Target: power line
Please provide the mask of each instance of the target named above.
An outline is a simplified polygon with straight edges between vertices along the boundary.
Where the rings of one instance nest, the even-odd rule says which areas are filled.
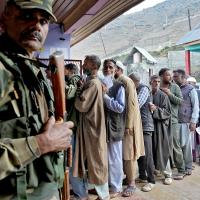
[[[190,14],[190,10],[188,8],[188,17],[189,29],[189,30],[193,29],[191,27],[191,21]]]
[[[99,30],[99,35],[102,43],[105,55],[107,58],[107,54],[106,50],[102,36],[101,32]]]

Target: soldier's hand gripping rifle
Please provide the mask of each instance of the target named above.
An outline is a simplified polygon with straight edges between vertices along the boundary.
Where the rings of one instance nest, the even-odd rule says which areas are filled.
[[[66,119],[66,110],[65,89],[64,70],[64,56],[62,52],[61,51],[57,51],[51,55],[50,58],[50,63],[49,63],[51,71],[51,75],[52,87],[54,95],[55,101],[55,118],[57,123],[61,123],[65,121]],[[62,193],[62,199],[64,200],[68,200],[70,197],[69,176],[69,172],[68,168],[66,168],[65,175],[64,183]],[[67,148],[67,152],[65,152],[65,156],[67,160],[67,167],[71,167],[72,165],[72,148],[71,146]]]

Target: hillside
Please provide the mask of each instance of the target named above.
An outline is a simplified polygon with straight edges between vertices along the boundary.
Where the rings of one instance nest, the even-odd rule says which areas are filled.
[[[139,12],[127,15],[123,15],[114,20],[101,29],[90,36],[76,45],[71,49],[71,58],[76,59],[83,59],[84,55],[91,54],[97,54],[102,58],[112,56],[124,52],[128,51],[132,46],[139,46],[145,48],[150,51],[158,51],[166,47],[174,46],[179,39],[189,30],[188,8],[190,12],[191,26],[193,27],[197,25],[200,21],[200,0],[167,0],[153,7],[145,9]],[[105,47],[104,51],[103,43]]]

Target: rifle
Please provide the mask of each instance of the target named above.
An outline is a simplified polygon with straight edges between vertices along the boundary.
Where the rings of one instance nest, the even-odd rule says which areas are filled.
[[[50,63],[49,63],[51,71],[51,75],[52,87],[54,95],[55,101],[55,115],[56,123],[61,123],[65,121],[66,119],[66,112],[65,89],[64,70],[64,56],[62,52],[63,51],[57,51],[51,55],[50,58]],[[64,178],[64,182],[62,190],[62,200],[68,200],[70,199],[70,195],[69,176],[69,169],[72,165],[72,148],[70,145],[65,153],[65,157],[67,161]]]

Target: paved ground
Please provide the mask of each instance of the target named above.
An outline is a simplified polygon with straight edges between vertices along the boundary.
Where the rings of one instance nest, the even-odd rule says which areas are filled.
[[[163,184],[162,182],[162,178],[158,177],[155,179],[157,180],[155,188],[150,192],[146,193],[141,191],[142,184],[137,184],[137,188],[136,192],[134,196],[128,198],[124,198],[120,197],[113,199],[116,200],[200,200],[200,166],[196,164],[195,165],[195,169],[193,170],[193,174],[190,176],[186,176],[183,181],[178,181],[174,180],[172,184],[168,186]],[[92,195],[90,195],[89,199],[96,199],[96,196]],[[176,173],[176,171],[173,172]]]
[[[138,187],[137,194],[142,197],[146,200],[200,200],[200,167],[199,165],[195,165],[195,169],[193,170],[193,174],[190,176],[186,176],[183,181],[178,181],[174,180],[172,184],[173,185],[168,186],[163,184],[161,179],[157,179],[156,186],[151,192],[145,193],[140,190],[141,186],[139,184]],[[134,197],[130,199],[134,200]],[[176,172],[175,170],[174,173]]]

